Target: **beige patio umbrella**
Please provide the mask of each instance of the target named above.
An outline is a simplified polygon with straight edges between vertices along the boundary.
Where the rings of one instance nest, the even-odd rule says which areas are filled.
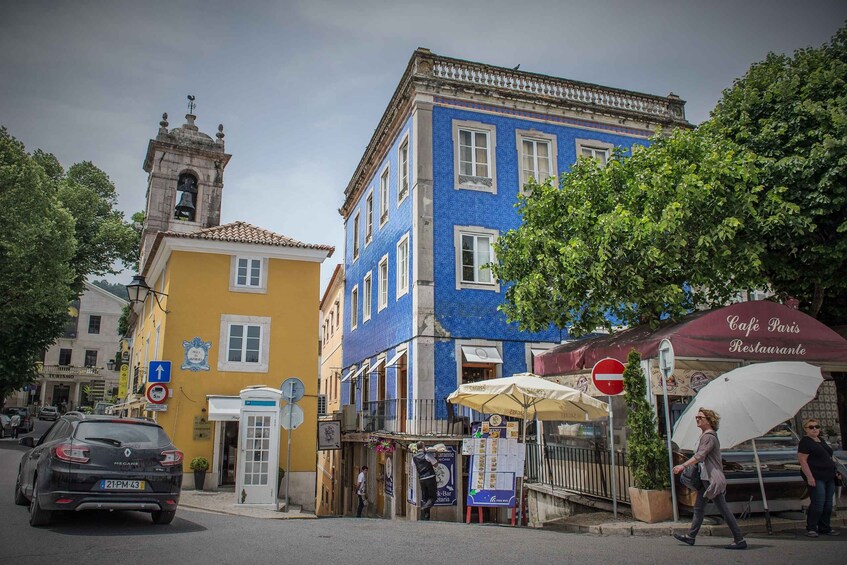
[[[493,379],[462,385],[447,397],[448,402],[459,404],[485,414],[497,414],[518,417],[524,419],[523,432],[523,442],[526,443],[526,435],[527,423],[529,419],[574,421],[607,418],[609,409],[608,404],[593,398],[577,390],[542,378],[531,373],[521,373],[509,377]],[[520,502],[519,511],[523,516],[523,481],[522,479],[519,498]]]
[[[520,373],[509,377],[493,379],[462,385],[447,398],[448,402],[465,406],[482,413],[505,415],[524,419],[524,442],[526,438],[526,421],[532,419],[549,420],[582,421],[608,418],[608,404],[577,390],[542,378],[531,373]]]

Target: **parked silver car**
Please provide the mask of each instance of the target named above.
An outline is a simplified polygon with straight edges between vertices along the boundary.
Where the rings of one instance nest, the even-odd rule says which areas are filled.
[[[60,416],[58,409],[54,406],[45,406],[40,409],[38,418],[41,420],[49,420],[56,421]]]

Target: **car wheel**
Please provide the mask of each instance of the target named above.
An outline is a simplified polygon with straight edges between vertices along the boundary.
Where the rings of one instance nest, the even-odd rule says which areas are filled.
[[[29,502],[23,493],[21,489],[21,481],[20,474],[18,474],[16,481],[14,499],[14,503],[19,506],[26,506]]]
[[[30,517],[29,521],[31,526],[35,527],[48,525],[52,516],[52,512],[41,508],[38,499],[38,494],[37,477],[34,477],[33,482],[33,487],[32,498],[30,502]]]
[[[165,525],[170,524],[173,520],[175,516],[176,511],[153,511],[151,515],[153,523],[159,525]]]

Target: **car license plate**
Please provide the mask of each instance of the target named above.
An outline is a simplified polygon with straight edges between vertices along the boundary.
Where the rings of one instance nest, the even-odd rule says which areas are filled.
[[[145,481],[141,480],[100,480],[100,486],[101,490],[144,490],[145,486]]]

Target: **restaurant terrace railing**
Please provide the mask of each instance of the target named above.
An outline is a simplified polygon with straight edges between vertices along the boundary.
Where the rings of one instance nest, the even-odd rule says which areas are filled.
[[[469,436],[474,423],[486,421],[489,416],[462,406],[447,403],[446,398],[436,399],[389,399],[364,403],[358,413],[356,432],[382,432],[395,435],[416,435]]]
[[[533,443],[527,443],[526,464],[527,483],[540,483],[556,488],[606,499],[612,500],[612,471],[610,451],[599,446],[592,448],[551,445],[540,445]],[[616,499],[621,502],[629,503],[629,488],[633,484],[625,453],[621,451],[615,451],[615,471]]]

